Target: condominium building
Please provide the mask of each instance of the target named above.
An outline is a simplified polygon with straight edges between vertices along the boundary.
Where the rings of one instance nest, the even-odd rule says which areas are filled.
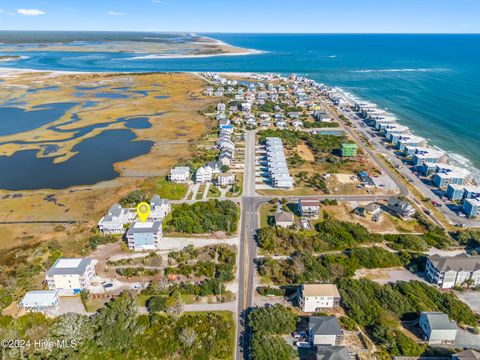
[[[428,281],[442,288],[452,288],[456,286],[461,286],[467,282],[471,282],[473,286],[480,285],[480,256],[469,256],[466,254],[461,254],[453,257],[443,257],[439,255],[434,255],[429,258],[426,265],[425,276]]]
[[[130,226],[128,230],[126,235],[129,248],[135,251],[144,251],[155,250],[159,248],[161,239],[163,234],[162,227],[162,222],[158,221],[152,222],[133,222]]]
[[[46,275],[46,280],[49,289],[57,291],[59,295],[74,295],[79,293],[84,289],[89,287],[95,275],[95,260],[87,258],[59,258],[47,272]]]

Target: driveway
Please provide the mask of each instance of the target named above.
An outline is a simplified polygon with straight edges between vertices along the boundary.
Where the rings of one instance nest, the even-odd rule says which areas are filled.
[[[455,293],[459,299],[468,305],[471,309],[477,313],[480,313],[480,292],[458,292],[456,291]]]
[[[62,315],[68,313],[75,313],[83,315],[86,315],[86,312],[79,296],[73,296],[71,297],[60,297],[59,300],[59,312],[58,310],[59,315]]]
[[[464,330],[459,328],[457,334],[454,344],[455,349],[456,348],[469,348],[473,349],[480,350],[480,335],[476,335]]]

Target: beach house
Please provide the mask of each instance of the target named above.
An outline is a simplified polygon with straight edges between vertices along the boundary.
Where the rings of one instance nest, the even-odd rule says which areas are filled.
[[[235,184],[236,176],[236,175],[232,173],[227,173],[229,174],[223,174],[218,176],[217,179],[217,185],[223,187],[224,187]]]
[[[184,183],[189,181],[190,177],[190,168],[188,167],[182,167],[178,166],[170,170],[169,180],[172,182],[177,183]]]
[[[458,200],[476,198],[480,197],[480,187],[476,186],[469,186],[463,185],[449,184],[447,187],[446,196],[451,200]]]
[[[161,199],[159,195],[155,194],[152,198],[150,202],[150,208],[151,208],[148,220],[151,221],[162,221],[167,215],[171,210],[171,205],[169,200],[165,199]]]
[[[294,216],[292,213],[286,212],[278,212],[274,214],[274,217],[275,225],[281,227],[286,228],[292,226],[294,223]]]
[[[351,360],[352,358],[347,347],[343,346],[317,346],[315,356],[311,359],[320,360]]]
[[[195,177],[197,185],[199,182],[200,184],[210,182],[212,179],[212,175],[213,173],[211,168],[206,166],[205,167],[201,167],[197,169]]]
[[[341,153],[342,157],[351,157],[356,156],[358,145],[354,143],[343,143],[341,146]]]
[[[98,228],[102,234],[123,234],[125,231],[125,226],[129,223],[134,219],[136,215],[130,209],[126,209],[122,208],[119,204],[113,204],[105,216],[101,218],[98,224]]]
[[[24,310],[27,312],[38,312],[42,313],[47,316],[53,316],[58,312],[59,308],[59,302],[58,295],[57,291],[50,290],[48,291],[28,291],[21,300],[19,304],[19,308]]]
[[[420,328],[424,335],[424,339],[430,344],[450,344],[454,342],[457,334],[457,325],[455,321],[450,321],[447,314],[440,312],[422,312],[420,316],[419,323]]]
[[[162,228],[162,224],[160,221],[150,222],[133,222],[130,226],[126,234],[127,241],[129,249],[136,251],[147,251],[159,249],[160,245],[160,241],[163,235]]]
[[[395,145],[397,149],[403,152],[405,151],[407,147],[414,148],[418,147],[422,147],[426,144],[426,140],[424,138],[410,134],[402,134],[398,139]],[[408,156],[413,154],[406,154]]]
[[[442,151],[431,148],[423,147],[419,147],[415,149],[412,161],[414,166],[420,166],[425,163],[429,163],[434,164],[441,162],[446,159],[446,154]]]
[[[321,309],[330,309],[338,305],[340,300],[340,294],[335,284],[302,284],[297,290],[297,295],[299,302],[299,304],[303,312],[318,312],[323,310]]]
[[[301,215],[307,217],[316,217],[319,215],[320,211],[320,200],[316,199],[304,199],[300,198],[298,204],[298,210]]]
[[[477,198],[465,199],[462,205],[463,209],[463,210],[468,217],[473,218],[477,218],[479,214],[480,202],[480,197]]]
[[[394,197],[389,197],[388,202],[387,208],[392,211],[395,215],[397,215],[401,217],[410,217],[414,215],[416,211],[414,207],[408,202]]]
[[[59,258],[46,273],[46,280],[49,290],[56,290],[60,296],[65,296],[78,294],[83,290],[88,288],[96,274],[95,271],[95,260],[88,258]]]
[[[425,276],[426,280],[442,288],[452,288],[456,286],[461,286],[468,282],[469,282],[474,286],[480,285],[480,256],[469,256],[463,253],[452,257],[445,257],[438,255],[433,255],[428,258],[425,270]]]
[[[342,331],[339,325],[338,320],[335,316],[310,316],[308,322],[308,329],[307,333],[309,341],[313,346],[321,346],[325,345],[328,346],[332,346],[339,345],[342,335]]]
[[[468,170],[461,168],[448,164],[436,164],[435,169],[435,174],[433,178],[433,182],[436,186],[440,188],[444,188],[451,184],[463,185],[468,182],[471,178],[471,174]]]

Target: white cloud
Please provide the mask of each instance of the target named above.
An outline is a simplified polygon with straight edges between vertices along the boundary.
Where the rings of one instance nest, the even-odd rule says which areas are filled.
[[[109,11],[108,14],[114,16],[124,16],[127,14],[125,13],[113,11]]]
[[[152,0],[153,3],[162,4],[168,4],[168,2],[163,0]]]
[[[17,14],[18,14],[26,16],[34,16],[45,15],[45,12],[41,10],[35,9],[17,9]]]

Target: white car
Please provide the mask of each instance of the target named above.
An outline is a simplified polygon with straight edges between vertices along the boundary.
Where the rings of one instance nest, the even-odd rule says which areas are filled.
[[[296,342],[295,345],[299,348],[311,348],[311,344],[308,342],[302,341],[298,341],[300,342]]]

